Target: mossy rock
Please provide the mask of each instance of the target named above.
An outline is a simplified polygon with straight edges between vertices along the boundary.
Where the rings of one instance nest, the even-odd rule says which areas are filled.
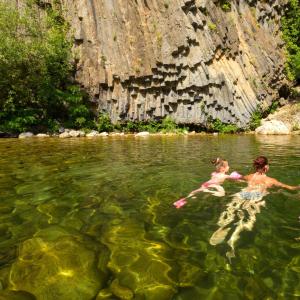
[[[128,288],[124,286],[120,285],[119,281],[120,280],[116,279],[111,283],[110,288],[110,289],[114,295],[121,299],[128,300],[132,299],[134,295],[132,291]]]

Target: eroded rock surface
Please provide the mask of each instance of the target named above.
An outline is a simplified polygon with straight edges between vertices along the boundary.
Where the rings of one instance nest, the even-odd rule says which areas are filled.
[[[144,120],[163,117],[170,115],[179,123],[205,124],[213,119],[219,119],[224,122],[229,122],[244,126],[258,105],[267,106],[274,97],[276,88],[280,86],[284,80],[283,69],[284,60],[282,48],[283,44],[279,37],[279,27],[280,21],[287,0],[258,1],[242,0],[231,1],[231,11],[224,13],[217,1],[199,0],[141,0],[135,1],[107,0],[91,1],[73,0],[63,0],[66,15],[70,20],[75,37],[74,48],[77,66],[76,78],[90,93],[98,109],[109,113],[113,121],[124,120]]]

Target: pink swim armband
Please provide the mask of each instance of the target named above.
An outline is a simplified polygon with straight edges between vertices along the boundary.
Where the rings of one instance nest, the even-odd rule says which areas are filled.
[[[232,172],[229,176],[229,178],[236,180],[238,180],[242,178],[243,176],[237,172],[236,171]]]

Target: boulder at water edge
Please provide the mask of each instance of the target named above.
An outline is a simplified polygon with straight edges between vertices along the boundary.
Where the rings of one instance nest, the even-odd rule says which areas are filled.
[[[44,138],[51,137],[47,134],[40,133],[36,135],[36,137],[40,138]]]
[[[66,131],[64,132],[60,134],[59,133],[59,138],[69,138],[72,136],[69,134],[70,133]]]
[[[149,134],[151,133],[144,131],[146,132],[140,132],[135,135],[137,137],[143,137],[151,135]]]
[[[95,253],[85,247],[85,245],[76,238],[72,236],[60,236],[57,238],[51,236],[50,240],[45,237],[36,237],[27,240],[21,245],[18,258],[11,267],[9,289],[23,291],[25,291],[33,295],[38,299],[57,300],[57,299],[72,300],[89,300],[95,298],[97,294],[103,285],[103,279],[96,267]]]
[[[25,138],[29,138],[34,136],[35,135],[31,132],[24,132],[20,134],[19,137],[20,139]]]
[[[108,136],[108,133],[106,132],[102,132],[98,135],[104,137]]]
[[[85,136],[85,132],[84,132],[80,130],[70,130],[69,135],[72,137],[83,137]]]
[[[87,134],[86,133],[86,137],[95,137],[99,136],[99,132],[95,130],[93,130]]]
[[[255,131],[257,134],[276,135],[285,134],[289,134],[291,133],[291,129],[281,121],[277,120],[273,120],[269,121],[265,121],[262,125],[263,126],[258,127]]]

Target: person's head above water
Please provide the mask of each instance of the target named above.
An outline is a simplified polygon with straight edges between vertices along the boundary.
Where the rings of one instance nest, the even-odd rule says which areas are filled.
[[[253,165],[256,171],[257,172],[261,173],[265,173],[269,170],[268,159],[264,156],[260,156],[258,157],[253,161]]]
[[[216,167],[216,171],[219,172],[225,172],[225,173],[229,171],[229,166],[228,161],[224,160],[220,158],[216,158],[211,161]]]

